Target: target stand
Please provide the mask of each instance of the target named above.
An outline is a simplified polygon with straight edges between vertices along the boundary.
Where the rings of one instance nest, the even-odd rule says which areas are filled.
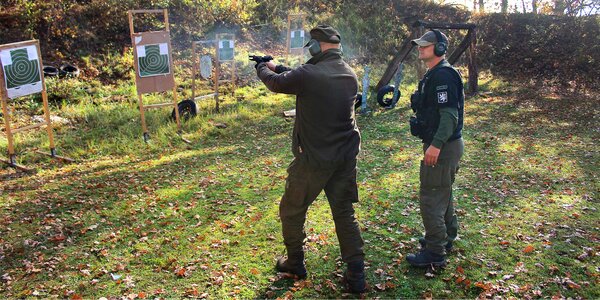
[[[304,57],[305,53],[304,47],[305,43],[305,29],[304,31],[306,14],[302,13],[289,13],[287,21],[287,38],[286,42],[287,54],[287,60],[289,64],[289,56],[291,55]]]
[[[216,57],[218,46],[215,40],[208,40],[206,41],[196,41],[192,42],[192,55],[193,59],[192,82],[192,101],[197,101],[209,98],[214,97],[217,112],[219,107],[218,90],[218,85],[217,68],[213,68],[213,61]],[[196,79],[199,74],[202,79],[210,80],[212,76],[212,81],[214,88],[214,92],[210,94],[196,96]]]
[[[0,100],[1,102],[6,134],[8,142],[8,159],[3,161],[11,167],[24,171],[30,172],[34,170],[18,164],[17,165],[14,147],[14,139],[13,135],[20,132],[45,126],[49,139],[50,153],[35,151],[38,153],[50,156],[51,158],[58,159],[69,162],[74,162],[69,158],[56,155],[56,151],[49,109],[45,82],[42,70],[42,60],[39,45],[39,41],[33,40],[10,44],[0,45]],[[8,100],[14,99],[23,96],[39,93],[41,92],[42,96],[45,121],[43,122],[18,128],[12,128],[8,104]]]
[[[129,23],[134,56],[134,64],[136,76],[136,85],[138,97],[139,110],[140,110],[144,142],[148,142],[150,137],[145,117],[145,110],[173,106],[179,135],[185,142],[189,143],[189,141],[183,139],[178,108],[177,93],[173,71],[173,66],[168,15],[167,9],[161,9],[157,10],[132,10],[128,11]],[[162,14],[164,19],[164,31],[159,31],[135,32],[133,19],[136,14]],[[173,102],[151,104],[145,105],[143,99],[143,94],[160,92],[164,92],[172,89],[173,97]]]
[[[232,93],[235,93],[235,83],[237,75],[237,72],[235,60],[235,35],[230,33],[221,33],[216,35],[216,48],[217,56],[215,70],[215,75],[214,75],[216,79],[215,90],[218,91],[219,85],[222,83],[231,83],[232,87]],[[221,79],[221,65],[230,65],[230,79]],[[218,97],[216,103],[216,107],[217,113],[219,110],[219,102]]]

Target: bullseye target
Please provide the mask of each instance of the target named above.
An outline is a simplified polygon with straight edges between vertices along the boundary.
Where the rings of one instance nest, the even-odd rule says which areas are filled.
[[[234,41],[232,40],[220,40],[218,43],[218,52],[219,60],[222,61],[230,61],[234,59]]]
[[[291,41],[290,48],[293,49],[303,48],[304,44],[304,36],[305,38],[304,30],[292,30],[290,34]]]
[[[170,68],[168,46],[165,42],[160,44],[155,44],[149,45],[137,46],[137,50],[139,73],[140,77],[146,77],[170,74]]]
[[[28,95],[42,91],[42,83],[38,53],[36,46],[33,45],[19,48],[8,49],[0,51],[0,58],[4,75],[5,85],[8,97],[12,99],[22,96]]]

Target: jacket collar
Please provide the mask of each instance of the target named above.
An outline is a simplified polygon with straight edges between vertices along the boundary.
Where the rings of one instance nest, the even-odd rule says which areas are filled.
[[[305,63],[308,64],[316,64],[322,61],[330,60],[335,59],[341,59],[342,55],[342,51],[339,49],[329,49],[324,52],[322,52],[314,56]]]

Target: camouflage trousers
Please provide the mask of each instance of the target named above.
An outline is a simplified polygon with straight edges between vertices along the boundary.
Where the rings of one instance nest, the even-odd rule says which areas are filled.
[[[448,241],[452,241],[457,238],[458,224],[457,217],[455,213],[452,192],[452,186],[455,180],[455,176],[459,168],[459,162],[464,152],[464,142],[461,138],[447,143],[441,149],[438,159],[438,163],[434,166],[427,166],[421,160],[420,175],[420,212],[422,217],[425,230],[425,238],[427,245],[427,249],[436,254],[445,255],[445,246]],[[424,144],[423,148],[424,152],[430,145]]]
[[[303,247],[306,236],[304,226],[308,208],[324,189],[331,209],[343,261],[347,263],[364,260],[363,246],[364,242],[361,236],[359,225],[354,215],[353,203],[358,202],[358,193],[356,179],[356,159],[341,163],[336,166],[325,168],[317,168],[308,164],[303,158],[295,158],[287,168],[288,175],[286,182],[285,191],[279,206],[279,215],[281,219],[284,243],[289,257],[293,257],[303,251]]]

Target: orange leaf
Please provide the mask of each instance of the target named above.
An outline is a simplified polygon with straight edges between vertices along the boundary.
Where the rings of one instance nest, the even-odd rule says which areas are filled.
[[[456,269],[456,271],[460,274],[464,274],[464,269],[460,266],[459,265]]]
[[[138,298],[143,299],[147,298],[146,297],[146,293],[143,292],[139,292],[138,294]]]
[[[82,296],[81,296],[77,294],[73,294],[70,299],[73,300],[81,300],[83,299]]]
[[[488,290],[488,286],[482,282],[476,282],[474,285],[477,287],[482,288],[480,289]]]
[[[534,247],[531,245],[529,245],[523,249],[523,252],[526,253],[530,253],[534,251]]]
[[[255,268],[251,268],[253,269],[250,269],[250,273],[254,275],[257,275],[261,272],[257,269]]]
[[[508,245],[511,243],[505,240],[504,240],[500,242],[500,245]]]
[[[471,284],[471,281],[469,279],[465,279],[463,282],[463,283],[467,289],[468,288],[469,288]]]

